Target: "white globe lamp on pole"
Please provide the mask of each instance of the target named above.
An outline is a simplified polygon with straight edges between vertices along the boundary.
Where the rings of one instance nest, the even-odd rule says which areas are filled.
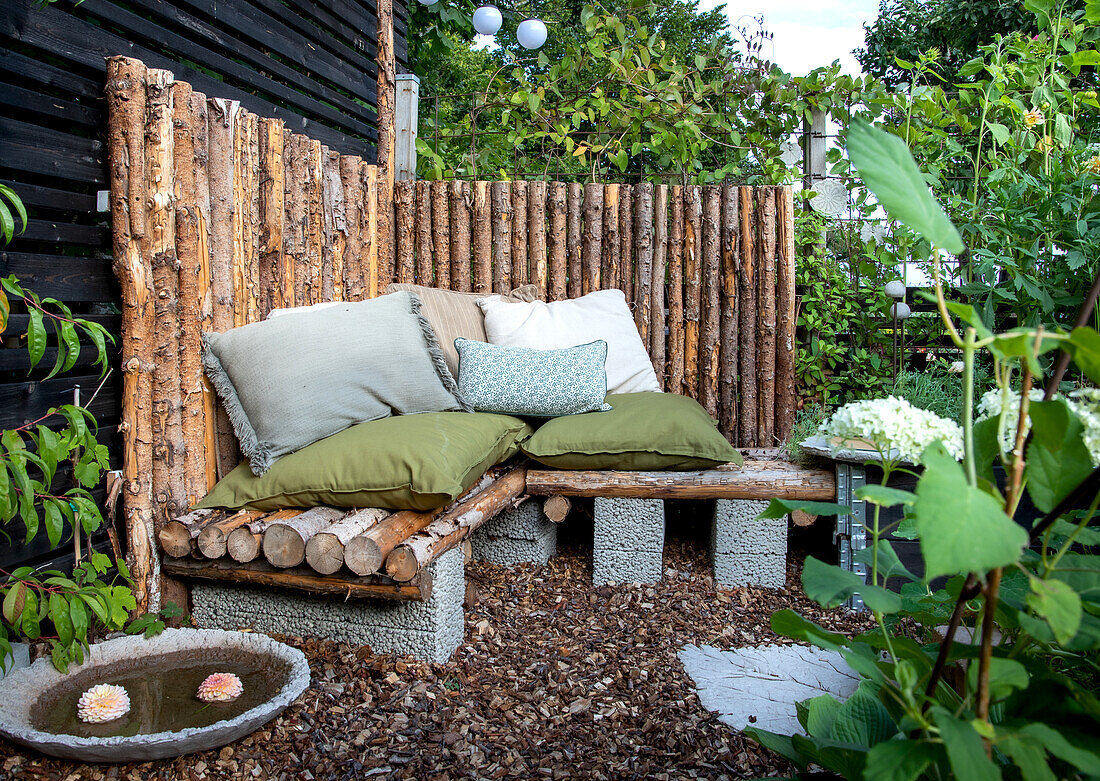
[[[522,46],[530,50],[538,49],[547,41],[547,29],[544,23],[538,19],[528,19],[520,23],[517,29],[517,39]]]
[[[420,3],[426,6],[430,6],[435,4],[439,1],[437,0],[419,0]]]
[[[501,28],[503,20],[501,12],[494,6],[485,5],[477,8],[474,12],[472,20],[475,30],[480,34],[490,36],[494,35]]]

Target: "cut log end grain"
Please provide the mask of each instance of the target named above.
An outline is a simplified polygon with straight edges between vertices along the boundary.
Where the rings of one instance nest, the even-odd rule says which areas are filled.
[[[819,516],[809,513],[803,510],[796,510],[791,513],[791,519],[795,526],[804,527],[810,526],[814,524]]]
[[[328,507],[315,507],[292,518],[269,525],[263,533],[262,549],[265,558],[273,567],[286,568],[298,566],[305,561],[306,544],[312,536],[324,530],[345,515],[349,511]]]
[[[568,515],[572,506],[570,499],[564,496],[552,496],[547,498],[543,505],[543,513],[549,520],[555,523],[561,523]]]
[[[366,532],[387,516],[391,515],[390,511],[376,508],[371,508],[351,514],[324,530],[313,535],[305,545],[305,558],[310,567],[321,574],[332,574],[340,570],[345,560],[345,547],[353,539]]]
[[[241,510],[221,520],[205,525],[197,538],[197,545],[200,553],[206,558],[217,559],[227,554],[227,538],[230,532],[237,528],[244,526],[260,518],[264,513],[259,511],[249,510]]]
[[[250,527],[245,526],[233,530],[229,535],[226,542],[227,552],[230,558],[240,563],[246,563],[257,559],[260,555],[262,543],[262,533],[254,532]]]

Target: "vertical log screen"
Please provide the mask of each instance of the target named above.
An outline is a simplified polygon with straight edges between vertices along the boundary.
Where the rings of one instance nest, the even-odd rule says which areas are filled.
[[[623,288],[665,390],[695,395],[718,420],[723,434],[741,447],[772,446],[790,432],[796,403],[793,371],[795,303],[791,188],[546,182],[399,182],[388,188],[378,167],[286,130],[281,122],[244,112],[232,101],[203,95],[132,58],[110,60],[108,91],[114,266],[123,296],[123,375],[124,501],[131,553],[143,608],[159,603],[161,584],[153,542],[155,526],[190,505],[240,460],[236,440],[199,367],[198,346],[202,330],[223,331],[264,318],[271,309],[334,300],[356,301],[379,295],[393,278],[462,291],[503,291],[522,283],[537,284],[547,300],[560,300],[604,287]]]

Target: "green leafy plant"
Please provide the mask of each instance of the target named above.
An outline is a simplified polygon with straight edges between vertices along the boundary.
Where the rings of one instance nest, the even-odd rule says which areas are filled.
[[[96,418],[83,406],[67,404],[52,408],[35,421],[0,432],[0,524],[21,520],[27,544],[43,530],[52,549],[59,545],[67,528],[72,535],[91,534],[104,524],[101,510],[91,494],[108,466],[109,450],[96,439]],[[72,573],[22,567],[0,574],[0,663],[6,663],[12,638],[50,641],[52,662],[63,673],[72,661],[82,662],[91,632],[123,629],[135,605],[125,564],[93,551],[87,561],[77,561]],[[113,338],[100,324],[75,316],[68,306],[54,298],[40,298],[12,276],[0,280],[0,334],[7,329],[12,302],[26,310],[29,325],[22,336],[33,370],[39,366],[52,340],[58,355],[46,378],[66,372],[75,365],[83,348],[82,337],[95,349],[102,377],[108,372],[107,345]],[[28,215],[16,193],[1,185],[0,194],[9,202],[25,228]],[[11,215],[0,199],[0,223],[6,241],[14,232]],[[62,484],[60,466],[71,465],[72,477]],[[156,625],[140,617],[142,632]]]
[[[1042,375],[1041,355],[1065,350],[1088,381],[1100,383],[1100,334],[1088,327],[1050,331],[1039,327],[992,333],[973,307],[947,301],[936,273],[936,300],[945,325],[963,357],[961,420],[965,454],[959,464],[939,442],[925,450],[915,492],[889,487],[890,476],[909,469],[883,456],[883,484],[862,487],[856,495],[873,506],[867,523],[868,547],[856,557],[869,568],[869,580],[811,557],[806,560],[801,580],[806,596],[829,608],[858,593],[873,615],[876,628],[852,638],[829,631],[786,609],[772,615],[776,632],[840,653],[861,679],[857,692],[842,704],[827,694],[799,704],[799,720],[806,734],[788,737],[749,727],[746,733],[804,769],[815,764],[850,779],[1001,778],[1045,779],[1090,776],[1099,768],[1100,704],[1094,688],[1100,644],[1100,555],[1093,554],[1100,532],[1093,524],[1100,499],[1100,468],[1093,466],[1080,421],[1064,401],[1050,398],[1061,379],[1059,371],[1049,377],[1047,401],[1030,401],[1031,387]],[[935,247],[959,247],[959,236],[926,188],[912,186],[921,176],[911,156],[901,153],[897,137],[858,125],[848,133],[851,161],[892,218],[904,219]],[[1019,417],[974,420],[974,368],[979,352],[989,355],[1001,393],[1020,396]],[[918,578],[901,563],[886,534],[918,539],[925,572]],[[1029,528],[1014,519],[1025,493],[1044,516]],[[882,508],[902,507],[904,514],[899,524],[883,523]],[[800,508],[801,503],[775,501],[763,517]],[[993,465],[1003,465],[1007,479],[1002,486],[994,480]],[[1013,436],[1007,453],[1000,445],[1005,427]],[[837,505],[817,511],[847,513],[849,508]],[[932,589],[935,578],[947,578],[944,588]]]

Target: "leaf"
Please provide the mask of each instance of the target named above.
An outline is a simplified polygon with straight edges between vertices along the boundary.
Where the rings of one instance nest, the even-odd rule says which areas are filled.
[[[63,515],[55,501],[46,501],[44,504],[44,518],[47,535],[51,548],[55,547],[59,544],[64,527]]]
[[[938,758],[937,747],[927,742],[904,739],[882,741],[870,749],[864,781],[912,781],[918,778],[927,766]]]
[[[29,318],[27,335],[27,346],[32,368],[40,362],[45,352],[47,337],[43,322],[42,314],[37,308],[29,307],[28,312]]]
[[[1020,771],[1023,781],[1057,781],[1057,778],[1050,769],[1047,761],[1045,747],[1040,743],[1030,738],[1016,735],[1000,736],[996,743],[998,749],[1010,757]]]
[[[1015,563],[1029,540],[1026,531],[1005,514],[1002,507],[993,497],[967,482],[963,469],[946,450],[942,443],[935,442],[922,453],[922,463],[925,468],[916,488],[917,499],[912,508],[925,566],[925,579],[930,580],[938,576],[972,572],[983,572]]]
[[[857,552],[854,558],[856,562],[867,565],[869,573],[874,562],[875,551],[877,550],[877,560],[878,576],[884,580],[893,577],[902,577],[910,581],[915,581],[919,580],[900,560],[893,546],[888,540],[880,539],[877,544],[863,549]]]
[[[784,609],[771,614],[770,625],[773,631],[780,635],[807,642],[826,650],[840,651],[848,645],[849,641],[845,635],[831,632],[809,621],[792,610]]]
[[[71,598],[69,601],[69,611],[75,639],[81,643],[86,642],[89,625],[88,613],[83,601],[77,598]]]
[[[944,250],[957,254],[964,249],[962,238],[931,193],[904,140],[885,131],[873,128],[865,121],[857,120],[850,124],[847,136],[847,147],[851,161],[866,185],[874,194],[887,213]]]
[[[1018,733],[1035,739],[1045,746],[1048,752],[1088,774],[1093,774],[1100,765],[1100,754],[1073,745],[1064,735],[1048,725],[1036,722],[1023,726]]]
[[[1082,617],[1082,607],[1080,597],[1072,587],[1063,581],[1031,578],[1031,593],[1027,598],[1027,604],[1037,616],[1045,620],[1059,643],[1066,644],[1076,635],[1081,625]]]
[[[1026,473],[1030,498],[1040,511],[1048,513],[1092,472],[1090,452],[1084,441],[1084,429],[1080,420],[1064,400],[1030,402],[1029,413],[1032,423],[1032,438],[1027,450]]]
[[[23,582],[18,582],[9,587],[2,604],[2,611],[3,619],[9,624],[13,626],[17,626],[17,620],[20,620],[22,616],[27,592],[27,587]]]
[[[836,740],[861,746],[873,746],[889,739],[898,733],[897,726],[875,693],[874,685],[864,679],[859,684],[855,692],[841,705],[834,722],[832,737]]]
[[[62,646],[68,646],[73,642],[74,633],[68,603],[61,595],[54,593],[49,596],[49,616],[54,625],[58,639]]]
[[[1029,676],[1023,664],[1011,659],[995,657],[990,659],[989,676],[989,688],[991,700],[995,701],[1007,698],[1014,690],[1026,690],[1029,682]],[[967,670],[967,675],[970,692],[978,692],[978,682],[979,664],[970,664]]]
[[[791,512],[800,510],[812,515],[822,516],[847,515],[851,513],[851,508],[846,505],[826,502],[777,499],[772,498],[767,508],[757,516],[757,520],[785,518]]]
[[[900,596],[881,587],[864,583],[861,576],[834,565],[826,564],[809,555],[805,561],[802,574],[803,589],[807,597],[826,607],[834,607],[841,604],[854,594],[858,593],[870,609],[882,613],[894,613],[901,609],[901,600]]]
[[[881,507],[892,507],[900,505],[910,506],[916,499],[916,495],[911,492],[878,484],[869,484],[858,489],[855,493],[856,498],[861,499]]]
[[[823,694],[795,704],[798,718],[807,735],[815,737],[832,737],[833,724],[841,706],[840,702],[830,694]]]
[[[1078,327],[1071,330],[1070,339],[1064,345],[1072,355],[1075,363],[1087,377],[1095,383],[1100,383],[1100,333],[1090,327]]]
[[[790,736],[781,735],[753,727],[748,727],[743,730],[743,734],[765,747],[779,754],[800,767],[805,768],[807,764],[800,751],[795,748]]]
[[[987,126],[997,144],[1003,145],[1010,139],[1010,131],[1005,125],[991,121]]]
[[[929,710],[943,740],[954,777],[971,781],[999,781],[1001,774],[991,760],[986,756],[981,737],[970,723],[956,718],[941,706],[934,706]]]

